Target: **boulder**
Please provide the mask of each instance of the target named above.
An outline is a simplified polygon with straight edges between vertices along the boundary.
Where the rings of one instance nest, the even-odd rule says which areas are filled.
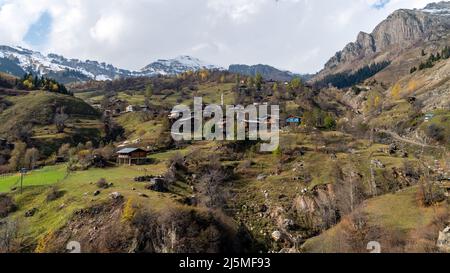
[[[398,148],[396,144],[394,143],[390,145],[389,148],[389,154],[393,155],[394,154],[398,151]]]
[[[271,235],[272,239],[277,242],[278,241],[281,239],[282,235],[280,231],[274,231]]]
[[[114,192],[110,194],[110,197],[115,200],[119,199],[123,197],[119,192]]]
[[[268,210],[268,206],[265,204],[264,204],[260,206],[259,211],[263,213],[267,212]]]
[[[371,161],[371,164],[377,167],[378,168],[385,168],[385,166],[381,161],[374,159]]]
[[[158,192],[167,192],[168,190],[166,186],[166,181],[162,178],[153,178],[145,187],[146,189]]]
[[[96,196],[100,195],[101,192],[98,190],[96,190],[93,195]]]
[[[450,252],[450,225],[443,230],[444,231],[439,232],[439,238],[438,236],[437,246],[441,251],[446,252]]]
[[[25,216],[26,218],[33,217],[38,211],[38,209],[36,208],[34,208],[25,212]]]

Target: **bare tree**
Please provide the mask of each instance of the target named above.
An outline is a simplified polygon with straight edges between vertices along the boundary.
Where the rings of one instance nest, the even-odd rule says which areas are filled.
[[[0,253],[11,253],[17,251],[18,247],[18,223],[16,222],[4,221],[6,222],[0,222]]]
[[[58,133],[63,133],[66,126],[66,122],[69,118],[69,117],[65,112],[64,107],[61,107],[57,109],[54,119],[54,122],[56,126]]]
[[[39,152],[40,151],[35,148],[31,148],[26,150],[24,158],[24,165],[30,169],[34,169],[38,160],[40,155]]]

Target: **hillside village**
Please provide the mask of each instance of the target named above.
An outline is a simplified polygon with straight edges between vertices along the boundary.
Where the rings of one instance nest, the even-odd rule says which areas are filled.
[[[422,39],[421,43],[404,38],[402,50],[395,44],[372,45],[373,52],[349,45],[326,64],[325,69],[306,81],[297,76],[279,81],[260,75],[248,76],[217,68],[190,70],[174,75],[128,77],[105,81],[90,80],[63,84],[50,78],[26,74],[23,78],[0,73],[0,252],[67,252],[66,243],[76,240],[83,245],[83,252],[127,253],[131,252],[172,253],[228,252],[239,253],[274,252],[288,253],[367,252],[367,243],[374,240],[383,244],[383,252],[416,252],[437,253],[450,251],[448,206],[450,182],[450,95],[449,23],[440,17],[436,21],[448,28],[435,39]],[[280,145],[274,152],[260,152],[261,141],[174,141],[169,130],[179,114],[171,110],[177,104],[192,106],[194,97],[202,97],[204,105],[280,105]],[[389,31],[397,25],[396,18],[416,12],[421,16],[431,16],[420,10],[397,12],[379,25],[375,32]],[[356,44],[362,46],[368,34],[359,34]],[[269,123],[270,115],[263,119],[245,122]]]

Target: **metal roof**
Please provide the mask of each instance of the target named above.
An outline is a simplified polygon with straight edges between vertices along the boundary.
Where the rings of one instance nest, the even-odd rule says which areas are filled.
[[[125,148],[121,150],[116,153],[123,154],[128,154],[139,150],[143,150],[139,148]]]

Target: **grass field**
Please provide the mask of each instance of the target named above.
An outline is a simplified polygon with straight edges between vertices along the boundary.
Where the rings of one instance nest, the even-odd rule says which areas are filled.
[[[152,157],[158,160],[157,164],[138,166],[121,166],[103,169],[94,168],[84,171],[73,172],[66,176],[66,169],[64,165],[49,167],[30,173],[24,180],[25,187],[23,194],[17,191],[12,194],[18,207],[17,211],[11,214],[11,219],[17,220],[24,229],[21,231],[28,244],[33,245],[38,239],[52,231],[56,231],[65,226],[76,211],[107,202],[110,198],[110,193],[119,192],[126,200],[131,199],[135,205],[145,209],[158,210],[172,207],[183,206],[177,201],[189,194],[185,185],[179,185],[172,191],[175,193],[160,193],[145,189],[146,183],[139,183],[134,181],[134,177],[146,175],[163,175],[167,169],[166,161],[177,153],[186,154],[188,149],[152,155]],[[9,192],[11,187],[18,181],[19,175],[0,179],[0,192]],[[64,193],[62,197],[51,202],[47,201],[47,196],[54,188]],[[113,183],[113,186],[107,189],[99,189],[95,183],[103,178],[109,183]],[[25,212],[37,208],[36,216],[30,218],[24,217]],[[94,192],[98,190],[102,193],[94,197]],[[140,193],[145,193],[147,197],[142,197]]]
[[[54,184],[60,180],[64,179],[66,173],[66,169],[65,165],[59,165],[57,166],[46,167],[42,169],[33,171],[25,175],[23,182],[24,187],[34,186],[38,186]],[[20,174],[16,175],[0,178],[0,193],[4,193],[10,191],[12,187],[18,187],[20,184]]]

